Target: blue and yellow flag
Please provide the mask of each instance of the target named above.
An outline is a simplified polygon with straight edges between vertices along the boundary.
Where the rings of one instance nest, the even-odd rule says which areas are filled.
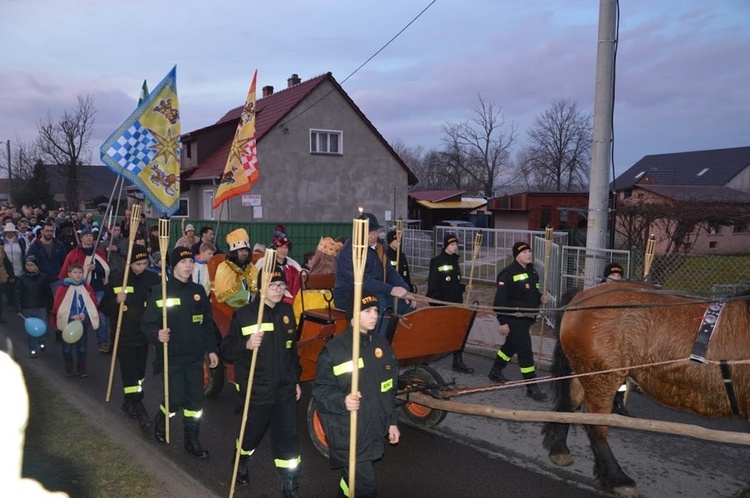
[[[113,172],[130,180],[163,215],[169,216],[179,209],[180,181],[180,152],[181,148],[179,110],[176,86],[176,65],[134,112],[103,144],[100,149],[101,159]]]

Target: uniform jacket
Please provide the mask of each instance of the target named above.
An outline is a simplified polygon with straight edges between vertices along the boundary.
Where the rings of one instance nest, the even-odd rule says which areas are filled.
[[[373,250],[372,246],[367,249],[363,284],[363,291],[377,295],[388,296],[394,287],[402,287],[410,291],[410,287],[401,277],[396,270],[387,260],[382,244],[378,242]],[[339,252],[336,258],[336,273],[335,286],[333,291],[335,303],[338,308],[351,309],[354,291],[354,272],[352,250],[352,241],[350,237]]]
[[[397,272],[408,286],[409,286],[410,291],[412,286],[410,275],[409,266],[405,255],[402,250],[398,259],[398,265]],[[386,249],[386,253],[389,261],[392,267],[396,268],[397,264],[397,257],[396,250],[395,250],[389,246]]]
[[[371,333],[360,335],[359,390],[362,396],[357,417],[357,461],[372,461],[383,455],[385,438],[391,425],[397,425],[396,396],[398,372],[398,362],[388,342],[383,336]],[[313,394],[329,446],[331,467],[336,468],[347,464],[350,432],[350,413],[345,406],[345,396],[351,392],[352,352],[352,329],[349,325],[347,331],[331,340],[323,349],[318,359],[316,376]]]
[[[32,274],[27,272],[18,278],[15,288],[15,304],[17,308],[43,308],[48,311],[52,310],[53,298],[50,286],[50,279],[40,271]]]
[[[51,255],[48,255],[45,245],[41,241],[40,237],[32,243],[27,252],[27,255],[33,255],[37,257],[40,271],[49,277],[51,281],[56,281],[62,279],[59,275],[64,262],[66,258],[66,250],[64,245],[56,239],[51,240],[52,248]],[[62,277],[63,278],[67,277],[67,273]]]
[[[440,254],[430,260],[428,280],[428,288],[426,296],[430,298],[456,303],[461,303],[463,300],[463,293],[466,287],[461,281],[461,272],[458,254],[448,254],[443,250]]]
[[[531,263],[524,268],[516,260],[500,272],[497,277],[496,295],[493,306],[501,307],[538,308],[541,303],[541,294],[539,290],[539,276]],[[517,318],[497,312],[497,319],[501,325],[507,324],[509,319],[519,319],[533,322],[534,318]]]
[[[123,313],[120,332],[119,344],[126,346],[136,346],[148,343],[141,326],[147,300],[155,285],[161,292],[160,277],[151,272],[145,271],[138,275],[131,271],[128,275],[126,290],[127,295],[123,308]],[[119,304],[116,300],[116,296],[122,289],[124,272],[120,271],[112,275],[104,289],[104,293],[100,305],[100,309],[115,325],[119,312]]]
[[[296,337],[296,324],[292,307],[288,303],[280,302],[272,308],[265,304],[261,329],[265,333],[258,352],[251,396],[251,402],[259,404],[272,404],[294,398],[301,373],[301,368],[297,352]],[[225,360],[234,362],[235,376],[244,397],[247,387],[247,383],[253,351],[246,348],[247,341],[257,328],[257,322],[259,310],[259,296],[254,300],[236,311],[231,321],[227,335],[222,343],[221,350]]]
[[[187,364],[202,360],[205,353],[217,353],[217,344],[215,338],[211,307],[203,287],[189,279],[184,283],[171,276],[167,281],[167,323],[170,330],[170,337],[168,349],[169,361]],[[156,362],[163,361],[163,345],[158,339],[158,332],[162,327],[162,313],[163,305],[161,284],[152,288],[143,317],[143,330],[148,340],[156,345]]]

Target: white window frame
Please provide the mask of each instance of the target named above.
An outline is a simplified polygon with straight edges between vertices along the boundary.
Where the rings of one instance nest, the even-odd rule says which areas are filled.
[[[309,145],[310,154],[332,155],[343,155],[343,132],[339,130],[315,129],[310,129],[308,145]],[[327,150],[323,151],[318,150],[313,150],[313,137],[315,134],[315,139],[316,149],[319,142],[319,135],[324,134],[328,136],[327,142]],[[330,136],[334,135],[338,137],[338,151],[332,152],[330,150]]]

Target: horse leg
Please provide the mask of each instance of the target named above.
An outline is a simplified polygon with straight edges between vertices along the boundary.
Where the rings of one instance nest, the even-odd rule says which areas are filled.
[[[607,441],[608,426],[602,426],[586,425],[586,430],[595,459],[594,474],[599,480],[603,487],[610,490],[619,496],[628,497],[635,497],[639,496],[635,483],[630,477],[625,474],[616,459]],[[612,400],[610,396],[593,397],[589,391],[585,401],[586,405],[585,412],[605,414],[610,413]]]
[[[548,457],[553,463],[559,466],[569,466],[574,462],[567,444],[567,440],[570,424],[562,423],[550,423],[545,424],[542,431],[544,435],[543,447],[549,450]],[[563,412],[574,412],[579,409],[583,401],[583,389],[581,383],[576,378],[570,381],[564,380],[558,382],[557,391],[557,405],[554,411]],[[566,392],[561,392],[564,388]]]

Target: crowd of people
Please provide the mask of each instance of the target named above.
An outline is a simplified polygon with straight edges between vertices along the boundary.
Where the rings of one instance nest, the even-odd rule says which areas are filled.
[[[210,278],[209,261],[220,253],[212,227],[185,225],[183,236],[173,244],[167,259],[171,269],[164,290],[159,275],[158,231],[148,227],[145,216],[133,228],[128,210],[119,224],[99,226],[90,214],[60,210],[54,216],[43,206],[16,211],[8,207],[2,211],[3,234],[0,246],[0,283],[4,283],[9,310],[47,321],[61,347],[65,376],[86,378],[88,334],[94,334],[100,354],[110,354],[114,324],[122,313],[117,353],[123,389],[122,410],[144,430],[152,430],[158,443],[167,443],[166,425],[181,409],[185,451],[201,459],[210,455],[199,439],[203,408],[203,372],[204,356],[212,368],[219,365],[219,356],[234,363],[240,405],[249,387],[246,382],[253,354],[258,354],[249,412],[243,439],[237,442],[241,457],[236,483],[250,483],[250,458],[270,427],[274,462],[281,477],[283,497],[299,496],[299,437],[296,423],[301,369],[296,347],[297,325],[293,305],[301,287],[301,272],[316,267],[335,274],[334,303],[349,319],[349,331],[328,342],[319,357],[313,394],[328,439],[331,468],[342,468],[341,493],[348,497],[349,412],[358,410],[357,495],[376,496],[376,487],[372,462],[382,456],[385,439],[395,445],[400,439],[395,398],[399,365],[391,348],[382,316],[395,305],[399,315],[415,309],[416,301],[409,266],[395,231],[388,232],[384,243],[378,239],[381,226],[373,213],[363,213],[369,228],[359,321],[360,365],[352,364],[354,309],[354,268],[351,240],[321,240],[317,253],[304,253],[301,264],[289,256],[293,245],[283,225],[276,226],[268,244],[276,253],[264,303],[260,303],[264,245],[252,246],[248,232],[243,227],[226,234],[226,253]],[[531,247],[522,241],[512,246],[513,261],[497,275],[494,307],[536,309],[548,299],[539,291],[539,277],[533,267]],[[515,354],[524,380],[536,377],[529,330],[535,318],[498,312],[498,331],[506,336],[488,375],[493,382],[507,382],[502,371]],[[433,305],[460,304],[470,287],[462,281],[457,235],[446,234],[440,253],[430,261],[426,295]],[[169,405],[160,405],[153,416],[143,403],[148,354],[154,354],[154,373],[168,375]],[[212,313],[211,299],[235,310],[225,337],[218,342]],[[29,356],[34,359],[49,348],[47,336],[28,336]],[[475,371],[464,362],[462,350],[453,354],[452,370],[469,375]],[[548,397],[532,382],[525,391],[532,400],[543,401]],[[351,394],[352,371],[359,368],[359,394]],[[606,279],[622,276],[622,267],[608,265]],[[163,345],[168,344],[168,373],[163,362]],[[135,230],[134,242],[128,259],[130,234]],[[168,327],[162,322],[165,307]],[[256,323],[263,310],[263,324]]]

